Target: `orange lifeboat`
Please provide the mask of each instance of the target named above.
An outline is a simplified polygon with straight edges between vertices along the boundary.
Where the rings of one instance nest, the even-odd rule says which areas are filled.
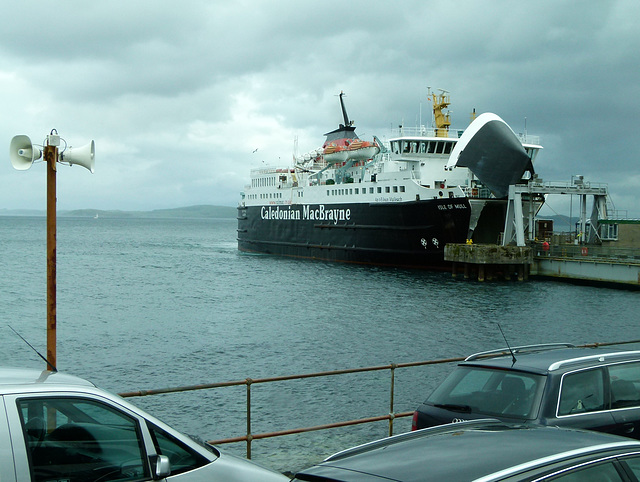
[[[323,153],[324,158],[326,162],[333,163],[342,162],[346,161],[349,155],[349,151],[343,146],[339,146],[334,144],[332,144],[324,148]]]
[[[379,153],[380,149],[375,143],[361,140],[357,139],[356,141],[352,142],[348,149],[349,153],[348,158],[352,160],[367,160],[372,158]]]

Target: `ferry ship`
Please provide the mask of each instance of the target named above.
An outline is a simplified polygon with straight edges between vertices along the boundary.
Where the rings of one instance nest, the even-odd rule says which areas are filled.
[[[346,111],[343,92],[339,96],[344,123],[326,135],[323,147],[296,158],[291,166],[255,169],[251,171],[251,184],[246,186],[238,206],[238,249],[242,251],[330,261],[426,269],[445,269],[444,246],[448,243],[496,243],[504,228],[508,186],[533,175],[533,162],[541,147],[537,138],[515,133],[499,116],[489,113],[478,116],[464,131],[452,129],[448,109],[450,99],[447,91],[433,92],[429,88],[429,98],[433,105],[433,125],[413,128],[398,127],[384,144],[375,136],[370,140],[359,139]]]

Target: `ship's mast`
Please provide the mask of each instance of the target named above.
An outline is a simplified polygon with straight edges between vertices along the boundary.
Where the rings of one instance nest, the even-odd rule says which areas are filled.
[[[450,113],[444,113],[443,110],[448,108],[450,104],[450,98],[447,91],[440,89],[441,94],[431,93],[429,86],[429,93],[432,97],[436,132],[436,137],[448,137],[449,128],[451,124],[450,119]]]
[[[355,128],[352,120],[349,120],[343,98],[346,94],[341,91],[339,95],[339,98],[343,115],[344,124],[339,124],[338,129],[325,134],[326,138],[323,148],[324,148],[332,142],[338,142],[342,146],[344,139],[357,139],[357,135],[355,133]]]
[[[345,95],[343,91],[341,91],[340,95],[339,93],[339,98],[343,115],[344,122],[344,126],[351,126],[353,123],[353,121],[350,121],[347,114],[345,105],[343,100],[343,96]]]

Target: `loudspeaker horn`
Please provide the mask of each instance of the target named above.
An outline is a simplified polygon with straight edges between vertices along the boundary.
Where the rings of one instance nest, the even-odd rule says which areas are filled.
[[[35,160],[42,158],[42,153],[40,149],[33,146],[29,137],[25,135],[14,136],[10,144],[10,159],[14,168],[18,170],[26,170],[30,168]]]
[[[77,164],[82,166],[94,173],[95,161],[95,144],[93,140],[90,143],[80,147],[75,148],[71,147],[68,148],[59,155],[60,162],[65,162],[71,165]]]

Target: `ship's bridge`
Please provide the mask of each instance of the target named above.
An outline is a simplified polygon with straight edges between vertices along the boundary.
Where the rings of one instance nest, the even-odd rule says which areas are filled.
[[[418,158],[427,155],[449,155],[458,139],[442,138],[432,138],[404,137],[399,139],[392,139],[390,142],[390,150],[393,155],[399,155],[411,157],[414,156]]]
[[[438,138],[447,140],[457,140],[463,133],[465,129],[448,129],[449,136],[444,138],[437,135],[439,130],[440,129],[427,127],[423,125],[424,126],[408,127],[404,127],[404,126],[391,129],[390,137],[391,141],[406,138],[418,138],[422,139],[427,138]],[[536,145],[540,146],[540,137],[526,133],[517,133],[513,132],[523,144]]]

